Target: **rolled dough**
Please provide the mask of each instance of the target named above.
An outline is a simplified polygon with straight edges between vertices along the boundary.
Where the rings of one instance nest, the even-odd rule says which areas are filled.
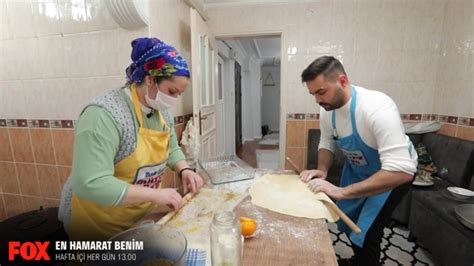
[[[314,193],[310,191],[306,184],[301,181],[297,175],[264,175],[253,183],[250,187],[249,192],[251,196],[253,204],[276,212],[292,216],[309,218],[314,219],[319,219],[324,218],[331,222],[335,222],[339,219],[338,215],[324,205],[321,200],[332,202],[330,198],[325,193]]]

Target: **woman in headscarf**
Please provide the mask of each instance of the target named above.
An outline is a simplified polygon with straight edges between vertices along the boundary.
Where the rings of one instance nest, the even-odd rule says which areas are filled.
[[[139,38],[132,41],[131,65],[126,69],[127,79],[127,86],[109,91],[97,97],[83,109],[77,123],[73,155],[72,173],[65,186],[61,197],[60,216],[71,239],[94,240],[103,240],[129,228],[147,214],[157,205],[168,205],[176,210],[181,206],[182,196],[174,189],[160,188],[166,165],[177,172],[182,181],[185,193],[189,190],[195,193],[203,186],[203,179],[189,167],[179,146],[174,128],[173,119],[168,112],[188,86],[190,75],[186,62],[173,47],[156,38]]]

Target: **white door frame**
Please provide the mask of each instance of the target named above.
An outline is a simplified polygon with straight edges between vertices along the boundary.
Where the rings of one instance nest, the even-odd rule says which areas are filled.
[[[217,120],[217,141],[218,145],[217,146],[218,156],[222,156],[226,154],[226,140],[225,111],[224,103],[225,97],[224,85],[225,83],[225,63],[223,58],[218,54],[217,60],[218,64],[217,91],[216,96],[217,111],[216,111],[218,119]],[[221,99],[219,99],[219,89],[221,89],[221,95]],[[219,65],[221,65],[220,72],[219,71]],[[219,81],[219,77],[221,78]]]
[[[191,55],[192,71],[195,73],[192,78],[193,96],[193,124],[199,131],[200,145],[200,158],[205,159],[209,157],[215,157],[217,152],[216,145],[217,130],[216,123],[216,101],[217,53],[217,49],[214,37],[207,24],[194,8],[190,8],[191,32]]]

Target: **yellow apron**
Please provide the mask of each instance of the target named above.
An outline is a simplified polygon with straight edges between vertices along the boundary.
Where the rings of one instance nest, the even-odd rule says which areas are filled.
[[[131,184],[136,184],[153,188],[160,187],[168,157],[168,153],[170,133],[165,121],[159,112],[160,121],[164,128],[164,131],[156,131],[142,127],[143,121],[141,107],[138,98],[136,86],[132,85],[131,91],[132,99],[138,122],[137,144],[135,151],[114,166],[114,174],[117,178],[125,181]],[[129,228],[138,221],[154,207],[154,203],[150,202],[137,204],[113,206],[105,206],[80,198],[73,192],[72,201],[72,209],[70,231],[69,235],[71,240],[105,240],[116,234]]]

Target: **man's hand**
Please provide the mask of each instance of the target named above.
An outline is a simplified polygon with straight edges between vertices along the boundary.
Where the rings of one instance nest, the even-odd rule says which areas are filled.
[[[168,188],[164,188],[166,189],[160,189],[156,190],[156,192],[153,197],[153,202],[158,205],[166,205],[169,207],[173,208],[174,210],[178,210],[181,206],[182,202],[182,198],[180,194],[174,189]]]
[[[328,196],[336,200],[339,200],[344,199],[343,188],[335,186],[329,182],[325,180],[319,179],[312,179],[308,184],[309,189],[313,192],[315,193],[322,192],[326,193]]]
[[[193,193],[197,193],[204,184],[202,177],[198,174],[194,172],[189,170],[186,170],[182,172],[182,180],[184,192],[182,193],[186,194],[190,189]]]
[[[303,182],[307,183],[308,182],[313,178],[317,178],[320,179],[325,180],[327,176],[327,172],[326,172],[319,170],[304,170],[304,171],[300,173],[300,178]]]

